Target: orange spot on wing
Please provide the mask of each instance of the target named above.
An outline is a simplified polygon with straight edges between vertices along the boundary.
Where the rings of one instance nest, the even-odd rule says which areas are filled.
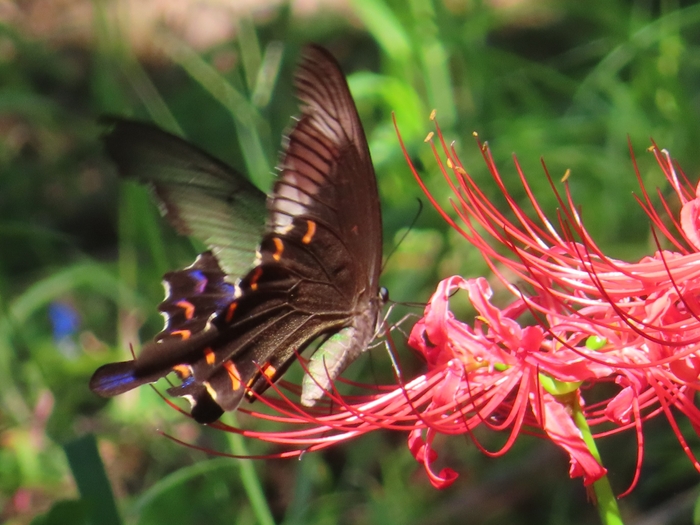
[[[306,233],[302,239],[303,244],[308,244],[311,242],[316,231],[316,225],[315,221],[307,220],[307,229]]]
[[[273,255],[273,259],[276,261],[280,261],[281,259],[282,254],[284,250],[284,245],[281,239],[280,239],[276,237],[272,239],[274,243],[276,248],[276,252]]]
[[[191,367],[187,365],[181,364],[173,366],[173,369],[178,375],[182,380],[186,379],[191,376],[192,372]]]
[[[186,340],[190,338],[191,334],[191,332],[192,331],[184,329],[186,330],[178,330],[171,332],[171,335],[176,336],[180,336],[182,340]]]
[[[237,307],[237,302],[232,302],[229,306],[226,313],[225,320],[227,323],[231,321],[234,315],[234,313]]]
[[[177,306],[184,309],[184,315],[187,320],[191,320],[194,315],[195,309],[194,305],[190,302],[186,300],[181,300],[176,303],[176,307]]]
[[[251,401],[255,399],[254,391],[250,390],[250,389],[253,384],[260,376],[260,374],[264,375],[268,380],[272,380],[277,372],[277,369],[268,362],[261,367],[261,371],[257,374],[246,383],[246,390],[247,388],[246,397]]]
[[[222,364],[227,371],[232,383],[232,390],[238,390],[241,386],[241,377],[239,372],[235,365],[231,360],[227,360]]]
[[[206,347],[204,351],[205,360],[208,365],[212,365],[215,363],[216,359],[215,353],[213,351],[210,347]]]
[[[250,281],[250,287],[253,291],[257,290],[258,284],[257,282],[262,275],[263,271],[261,267],[256,267]]]
[[[266,376],[268,379],[272,379],[278,370],[268,362],[263,366],[262,370],[262,374]]]

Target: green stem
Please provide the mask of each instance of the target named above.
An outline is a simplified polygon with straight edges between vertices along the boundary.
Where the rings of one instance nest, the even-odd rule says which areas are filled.
[[[594,482],[593,489],[596,496],[598,512],[602,523],[606,525],[623,525],[616,498],[610,485],[607,475]],[[574,395],[573,412],[574,422],[581,432],[584,440],[589,450],[595,459],[602,465],[602,461],[584,414],[575,396]]]
[[[238,459],[242,484],[250,502],[258,523],[262,525],[274,525],[275,523],[270,509],[264,494],[261,482],[257,475],[252,459]],[[227,433],[227,439],[232,451],[235,455],[244,456],[250,455],[241,435],[233,433]],[[234,425],[237,425],[237,421],[233,415],[230,415]]]

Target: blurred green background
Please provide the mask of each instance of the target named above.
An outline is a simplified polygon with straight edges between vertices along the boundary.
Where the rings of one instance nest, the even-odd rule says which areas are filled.
[[[487,459],[465,436],[438,440],[439,462],[460,472],[459,480],[446,491],[435,491],[406,448],[406,435],[379,432],[302,459],[246,462],[217,458],[172,443],[156,429],[219,451],[275,452],[273,448],[206,431],[174,412],[148,387],[108,402],[91,395],[86,384],[97,365],[128,357],[129,347],[153,336],[163,324],[155,308],[162,298],[160,279],[165,271],[190,264],[198,246],[172,232],[142,188],[120,182],[101,149],[97,117],[107,112],[147,120],[178,133],[249,175],[263,189],[269,188],[283,133],[296,109],[290,79],[302,45],[312,40],[327,47],[344,67],[367,133],[381,191],[386,254],[394,247],[417,213],[419,190],[402,157],[390,116],[394,112],[410,153],[439,201],[448,208],[450,195],[422,138],[433,129],[427,115],[435,108],[446,139],[455,141],[463,163],[496,203],[502,203],[470,134],[475,130],[490,144],[502,174],[518,199],[524,199],[511,158],[515,151],[544,209],[555,218],[556,206],[539,161],[542,156],[555,179],[571,168],[571,188],[591,235],[614,257],[635,260],[654,249],[647,221],[630,194],[637,188],[627,141],[629,137],[648,190],[670,193],[660,170],[645,149],[651,137],[671,152],[694,183],[700,162],[700,4],[678,1],[396,0],[280,1],[92,1],[28,0],[0,3],[0,521],[10,524],[109,523],[144,524],[253,523],[316,524],[523,524],[598,523],[597,515],[579,479],[569,480],[567,457],[552,444],[523,435],[505,458]],[[425,301],[440,278],[456,273],[469,277],[488,274],[480,257],[427,206],[388,264],[381,280],[396,301]],[[620,503],[627,523],[691,523],[699,477],[662,418],[645,426],[645,460],[638,488]],[[624,492],[633,477],[637,443],[632,433],[604,440],[599,444],[616,493]],[[349,370],[350,376],[369,383],[384,377],[387,355],[379,349],[363,357]],[[421,364],[407,349],[400,356],[407,374],[421,371]],[[101,454],[117,502],[114,510],[96,451]],[[478,437],[493,451],[506,437],[482,433]],[[243,426],[261,422],[238,417]]]

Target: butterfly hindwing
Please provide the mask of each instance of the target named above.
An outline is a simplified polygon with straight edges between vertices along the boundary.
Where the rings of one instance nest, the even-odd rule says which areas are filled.
[[[163,278],[166,290],[166,297],[158,308],[167,320],[163,331],[155,337],[156,341],[168,338],[176,337],[180,339],[186,338],[205,329],[211,317],[221,311],[230,304],[236,294],[236,287],[227,281],[226,276],[211,251],[200,254],[195,262],[189,267],[185,269],[167,273]]]

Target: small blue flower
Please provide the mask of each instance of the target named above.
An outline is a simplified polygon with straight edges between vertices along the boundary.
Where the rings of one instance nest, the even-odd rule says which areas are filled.
[[[80,325],[80,318],[76,310],[70,305],[64,302],[54,302],[49,305],[48,311],[49,319],[52,325],[54,340],[59,341],[65,340],[76,333]]]

